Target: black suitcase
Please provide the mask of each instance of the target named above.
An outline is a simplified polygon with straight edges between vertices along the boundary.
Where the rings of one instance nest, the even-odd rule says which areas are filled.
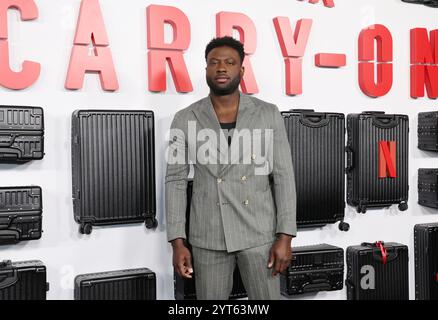
[[[0,106],[0,162],[23,162],[42,159],[44,155],[44,122],[43,109],[39,107]]]
[[[74,296],[75,300],[156,300],[156,274],[149,269],[145,268],[137,269],[115,271],[89,274],[79,275],[75,278],[75,283]]]
[[[418,203],[423,206],[434,208],[438,208],[438,169],[418,169]]]
[[[415,284],[416,300],[438,300],[438,223],[430,223],[428,224],[421,224],[415,225],[414,230],[415,256]]]
[[[46,268],[41,261],[28,261],[18,262],[4,261],[0,263],[0,300],[46,300],[46,293],[49,289],[49,285],[47,282],[47,277]]]
[[[195,274],[192,274],[192,279],[184,279],[174,272],[174,295],[176,300],[196,300]],[[243,284],[238,266],[236,265],[233,275],[233,287],[229,299],[236,299],[248,297]],[[189,180],[187,188],[187,195],[186,218],[186,236],[189,237],[190,212],[190,208],[193,188],[193,181]],[[188,240],[186,240],[185,243],[189,250],[191,251],[191,246]]]
[[[338,113],[317,113],[312,110],[300,109],[294,109],[289,111],[281,112],[283,117],[291,149],[294,168],[297,197],[297,224],[299,228],[310,227],[317,227],[335,223],[340,220],[339,229],[343,231],[348,231],[349,225],[343,221],[345,209],[345,115]]]
[[[417,130],[418,136],[418,148],[422,150],[429,151],[433,151],[438,152],[438,112],[423,112],[418,114],[418,126]]]
[[[141,222],[145,222],[147,228],[157,228],[156,214],[155,159],[154,116],[153,111],[78,110],[73,113],[72,120],[72,165],[73,187],[73,204],[75,221],[80,224],[80,232],[84,234],[90,234],[93,226],[112,225]]]
[[[17,243],[21,241],[40,239],[42,234],[42,191],[40,187],[34,186],[28,187],[0,187],[0,245],[11,244]]]
[[[300,294],[312,292],[341,290],[343,289],[344,273],[344,251],[342,248],[326,244],[298,247],[293,248],[293,257],[290,266],[280,276],[281,291],[282,295],[288,297]]]
[[[347,248],[347,277],[346,281],[347,295],[347,300],[409,300],[408,246],[396,243],[389,243],[377,242],[373,244],[369,243],[364,243],[359,246],[351,246]]]
[[[357,207],[357,212],[365,213],[368,207],[382,208],[397,204],[400,211],[407,211],[408,189],[408,158],[409,120],[407,115],[392,115],[381,112],[372,111],[359,114],[348,114],[347,119],[348,140],[347,145],[347,201],[349,205]]]

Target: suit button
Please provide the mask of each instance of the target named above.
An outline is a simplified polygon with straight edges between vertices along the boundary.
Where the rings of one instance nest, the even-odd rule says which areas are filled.
[[[246,207],[249,203],[249,200],[246,200],[243,202]]]
[[[221,183],[223,180],[221,178],[217,178],[217,183]]]
[[[254,154],[252,154],[251,157],[252,160],[255,160],[256,159],[256,155]]]
[[[242,181],[246,181],[247,179],[247,177],[246,176],[242,176],[241,179]]]
[[[220,203],[218,202],[215,204],[218,206],[220,206]]]

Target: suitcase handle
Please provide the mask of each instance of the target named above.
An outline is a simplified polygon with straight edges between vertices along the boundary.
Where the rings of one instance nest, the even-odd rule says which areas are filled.
[[[398,125],[398,121],[396,117],[393,115],[376,115],[375,117],[374,115],[372,120],[374,125],[380,128],[392,128],[397,126]]]
[[[373,258],[376,260],[385,264],[394,260],[398,257],[398,253],[394,248],[390,248],[384,247],[386,252],[386,256],[384,258],[381,253],[381,249],[377,246],[378,242],[374,243],[362,243],[362,246],[372,247]],[[380,242],[383,246],[384,246],[384,242]]]
[[[380,114],[385,114],[385,112],[383,111],[365,111],[363,112],[362,113],[362,114],[367,115],[373,115],[377,114],[382,115]]]
[[[350,147],[346,147],[347,159],[347,164],[346,171],[349,172],[354,168],[354,155],[353,151]]]
[[[312,113],[302,113],[301,116],[300,121],[303,125],[314,128],[317,128],[325,126],[329,123],[330,119],[329,118],[328,119],[326,114],[322,113],[310,112]]]
[[[7,138],[10,140],[8,141],[2,141],[0,140],[0,147],[8,147],[12,146],[12,145],[14,141],[16,136],[14,135],[0,135],[0,139],[5,138]]]
[[[9,216],[4,218],[0,218],[0,230],[9,228],[10,225],[13,219],[13,218]]]
[[[8,147],[4,148],[0,146],[0,154],[2,154],[0,158],[14,158],[21,157],[21,151],[17,149],[11,149],[7,146]]]
[[[11,270],[4,273],[1,270],[0,273],[0,290],[7,288],[15,284],[18,280],[18,274],[17,270]]]
[[[306,113],[310,112],[314,112],[314,109],[291,109],[288,111],[293,112]]]
[[[312,283],[304,284],[303,289],[304,292],[324,291],[326,291],[332,288],[331,287],[330,283],[326,282],[322,282],[318,283]]]
[[[10,240],[15,241],[19,239],[19,232],[15,230],[0,230],[0,244],[5,243],[9,243],[12,241]]]

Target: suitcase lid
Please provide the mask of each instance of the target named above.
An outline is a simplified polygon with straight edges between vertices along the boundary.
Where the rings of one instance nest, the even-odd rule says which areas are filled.
[[[116,280],[134,277],[144,276],[148,278],[155,278],[155,273],[147,268],[141,268],[137,269],[131,269],[114,271],[94,273],[80,275],[76,276],[75,280],[75,284],[78,286],[82,285],[83,282],[87,281],[94,282],[92,281],[112,280]]]
[[[44,131],[44,113],[42,107],[18,106],[0,106],[0,130],[4,130],[31,131]]]
[[[438,231],[438,223],[425,223],[421,224],[417,224],[414,226],[414,230],[433,230],[437,229]]]
[[[360,254],[358,255],[363,255],[371,253],[373,254],[374,259],[385,264],[394,260],[398,257],[398,249],[404,249],[408,250],[408,246],[399,243],[391,242],[377,241],[373,243],[367,243],[365,242],[358,246],[352,246],[347,248],[347,252],[356,252]]]
[[[96,109],[81,109],[73,111],[73,115],[75,117],[87,117],[93,115],[142,115],[146,117],[154,117],[154,112],[151,110],[131,110],[113,109],[115,110],[105,109],[100,110]]]
[[[306,246],[301,246],[292,248],[293,252],[294,253],[298,254],[299,253],[304,253],[308,254],[313,252],[328,251],[342,251],[344,250],[340,247],[323,243],[323,244],[312,245]]]
[[[24,187],[0,187],[0,213],[7,213],[12,215],[16,212],[23,211],[39,211],[41,214],[42,206],[42,191],[41,187],[37,186],[26,186]]]
[[[288,111],[280,113],[284,116],[291,116],[300,117],[299,121],[302,125],[313,128],[318,128],[323,127],[329,124],[332,117],[337,117],[343,119],[345,118],[345,115],[341,113],[319,112],[316,112],[312,109],[292,109]]]

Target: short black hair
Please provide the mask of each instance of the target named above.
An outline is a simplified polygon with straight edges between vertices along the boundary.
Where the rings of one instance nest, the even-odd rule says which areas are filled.
[[[241,63],[243,63],[245,56],[244,45],[239,41],[229,36],[223,36],[225,37],[220,37],[212,39],[208,44],[206,47],[205,52],[205,58],[207,62],[207,57],[208,55],[213,49],[224,46],[229,47],[237,51],[240,57],[241,61]]]

